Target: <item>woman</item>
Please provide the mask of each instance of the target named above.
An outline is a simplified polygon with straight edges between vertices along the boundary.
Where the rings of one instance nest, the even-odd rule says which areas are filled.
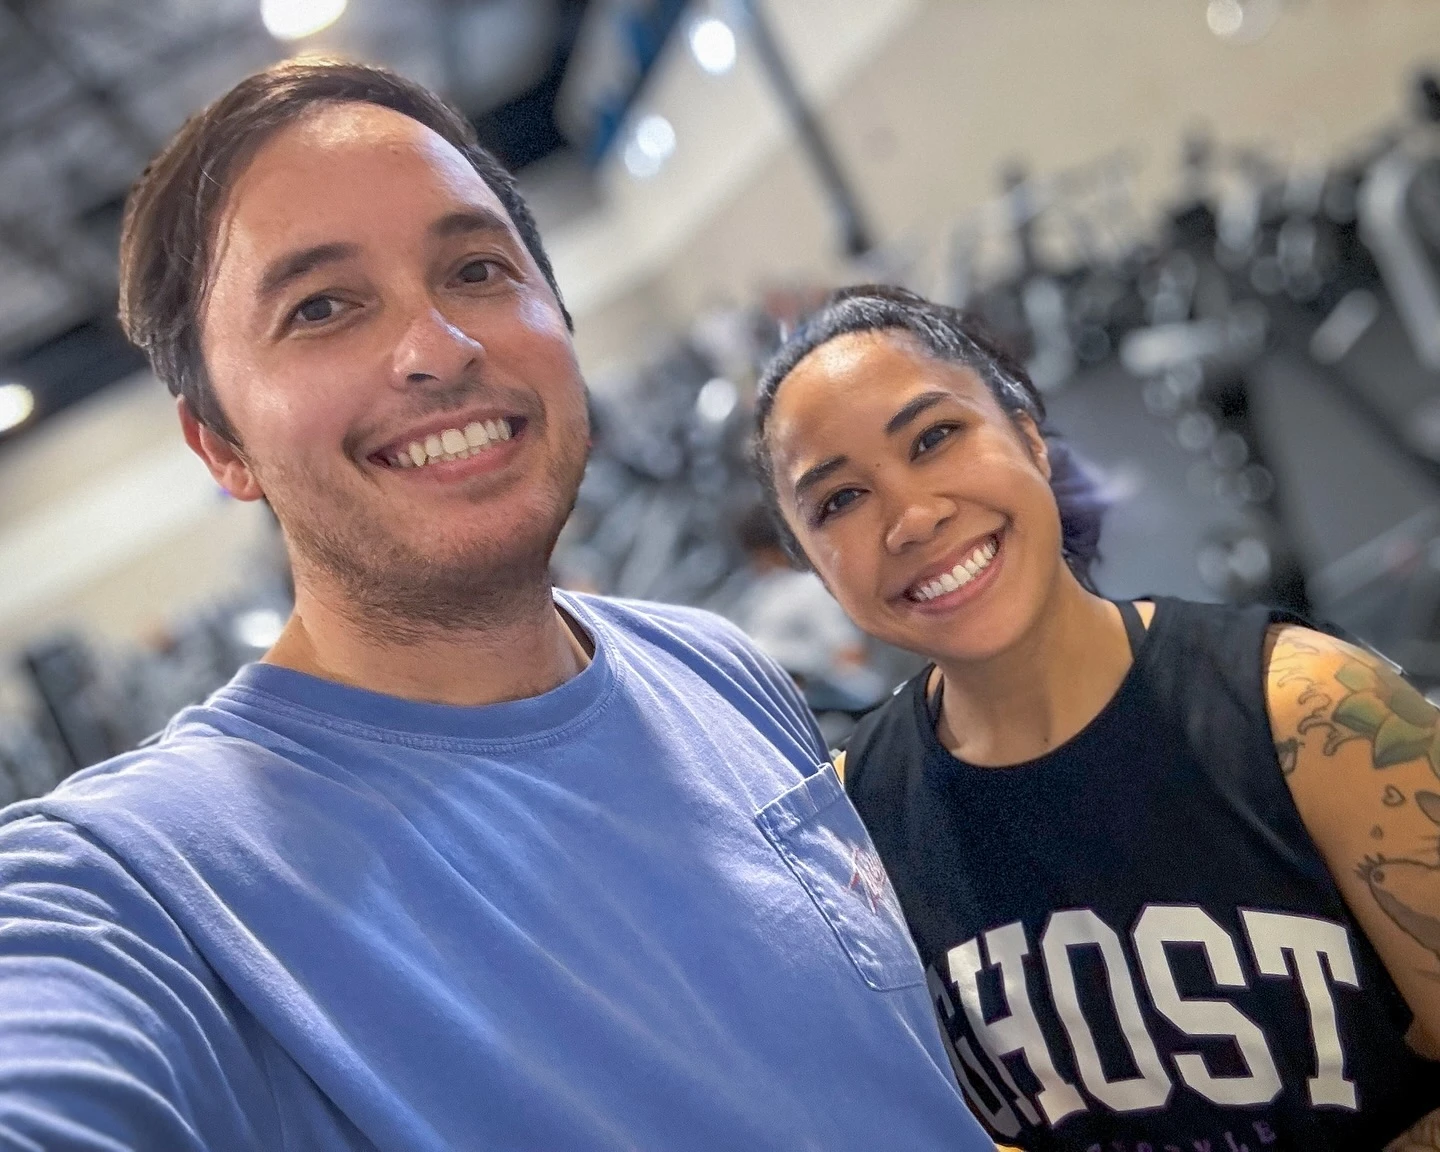
[[[1098,540],[1099,502],[1062,445],[1045,431],[1042,401],[1023,371],[953,310],[893,288],[861,287],[840,292],[780,349],[763,376],[757,402],[756,462],[795,559],[813,568],[863,631],[933,661],[857,729],[841,770],[892,879],[921,953],[957,1074],[976,1110],[1005,1144],[1080,1152],[1194,1150],[1440,1148],[1440,1050],[1440,713],[1378,658],[1277,612],[1171,601],[1112,603],[1098,596],[1088,574]]]

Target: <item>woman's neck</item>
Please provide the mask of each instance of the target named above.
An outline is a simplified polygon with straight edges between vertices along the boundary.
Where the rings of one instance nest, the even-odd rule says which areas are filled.
[[[980,766],[1014,765],[1035,759],[1070,741],[1108,705],[1133,663],[1123,620],[1112,603],[1084,590],[1067,572],[1063,575],[1051,600],[1028,632],[1012,647],[985,662],[937,661],[944,682],[941,713],[937,729],[938,738],[956,757]]]

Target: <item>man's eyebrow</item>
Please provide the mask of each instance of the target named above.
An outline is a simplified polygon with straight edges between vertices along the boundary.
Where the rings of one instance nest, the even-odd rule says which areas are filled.
[[[509,223],[503,215],[487,208],[478,207],[448,213],[432,223],[428,230],[432,236],[443,239],[475,232],[500,232],[508,235],[511,231]]]
[[[301,249],[278,257],[267,266],[257,290],[257,296],[263,300],[272,297],[288,284],[321,266],[354,258],[359,252],[359,246],[349,243],[333,242]]]
[[[893,435],[902,430],[920,414],[934,405],[953,398],[950,393],[939,390],[930,390],[919,395],[905,404],[886,424],[885,431],[886,435]]]
[[[282,255],[268,266],[257,289],[257,297],[267,299],[275,295],[289,283],[323,265],[353,258],[359,253],[359,245],[335,242],[310,247]],[[509,235],[510,227],[504,216],[489,209],[477,207],[449,213],[432,223],[428,230],[434,237],[443,238],[477,232],[500,232]]]
[[[842,455],[830,458],[805,471],[794,483],[794,494],[797,500],[807,491],[848,463],[848,458]]]

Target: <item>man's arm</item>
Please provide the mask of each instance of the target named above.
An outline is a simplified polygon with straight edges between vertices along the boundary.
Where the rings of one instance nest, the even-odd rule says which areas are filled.
[[[1266,642],[1267,696],[1277,755],[1303,821],[1345,899],[1414,1014],[1408,1041],[1420,1054],[1440,1059],[1440,711],[1380,658],[1340,640],[1299,627],[1276,626]],[[1440,1115],[1437,1111],[1388,1147],[1387,1152],[1440,1151]]]
[[[42,816],[29,816],[0,827],[0,1149],[91,1150],[135,1149],[208,1150],[281,1146],[279,1131],[256,1129],[254,1118],[274,1112],[260,1105],[269,1095],[224,1007],[225,994],[173,921],[114,856],[77,828]]]

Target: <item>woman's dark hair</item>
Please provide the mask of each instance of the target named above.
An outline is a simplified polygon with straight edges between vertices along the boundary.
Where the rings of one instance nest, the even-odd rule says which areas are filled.
[[[198,420],[231,442],[239,443],[210,383],[200,345],[200,310],[208,289],[219,217],[234,180],[267,139],[320,106],[363,102],[391,109],[423,124],[456,148],[497,196],[560,305],[567,325],[573,329],[533,217],[508,172],[479,144],[471,122],[424,87],[385,69],[352,62],[303,58],[284,62],[245,78],[207,108],[189,119],[140,177],[127,199],[120,243],[120,320],[128,338],[147,354],[156,374],[175,396],[183,396]]]
[[[909,334],[935,359],[971,368],[1014,421],[1027,416],[1045,438],[1051,470],[1050,485],[1060,514],[1063,557],[1083,587],[1095,592],[1091,568],[1098,559],[1101,524],[1108,503],[1095,478],[1053,429],[1047,428],[1044,402],[1022,365],[987,334],[977,319],[898,287],[861,284],[836,291],[783,344],[764,367],[756,394],[753,461],[788,555],[807,569],[810,562],[780,512],[771,456],[764,432],[780,385],[806,356],[831,340],[849,333],[888,331]]]

